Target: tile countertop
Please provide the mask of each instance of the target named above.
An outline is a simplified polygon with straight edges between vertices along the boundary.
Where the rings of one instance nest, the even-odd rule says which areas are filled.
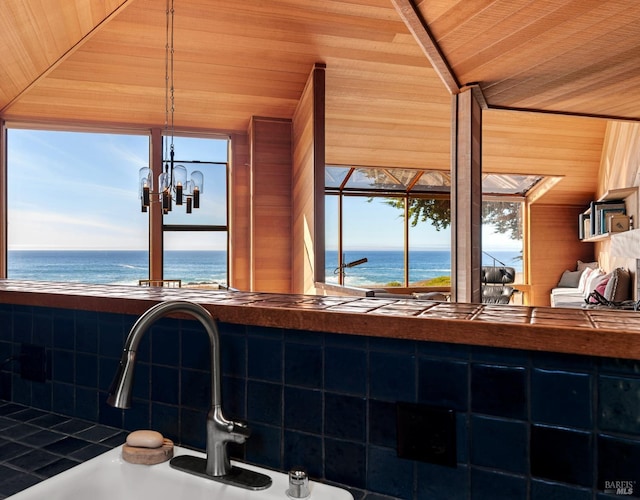
[[[44,411],[13,403],[0,400],[0,498],[4,499],[26,488],[124,443],[127,433],[121,430],[66,416]]]
[[[139,315],[157,302],[169,300],[186,300],[202,304],[221,322],[279,328],[499,347],[636,359],[640,359],[640,312],[597,309],[566,309],[543,307],[437,302],[423,300],[261,293],[189,288],[154,288],[120,285],[92,285],[65,283],[0,280],[0,303],[73,309]]]

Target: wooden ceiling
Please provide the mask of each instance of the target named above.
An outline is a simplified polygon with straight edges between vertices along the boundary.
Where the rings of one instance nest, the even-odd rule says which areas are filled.
[[[640,10],[634,0],[427,0],[413,4],[396,0],[245,0],[239,3],[220,0],[175,0],[175,129],[224,131],[246,131],[251,116],[291,118],[314,63],[327,64],[327,162],[445,169],[449,167],[451,87],[443,81],[443,69],[427,57],[421,38],[432,38],[457,87],[478,81],[490,109],[485,111],[484,170],[515,173],[562,173],[566,178],[543,198],[548,203],[584,203],[595,193],[606,119],[514,112],[505,109],[520,109],[640,120]],[[0,116],[10,122],[18,121],[140,128],[165,124],[165,1],[155,0],[4,0],[0,17]],[[421,37],[411,32],[399,4],[404,3],[423,24]]]

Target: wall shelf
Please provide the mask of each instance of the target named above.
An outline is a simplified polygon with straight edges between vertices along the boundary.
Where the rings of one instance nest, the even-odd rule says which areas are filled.
[[[638,202],[638,186],[607,190],[596,202],[610,202],[618,200],[625,205],[625,212],[630,218],[631,222],[637,220]],[[596,242],[608,240],[614,234],[620,233],[601,233],[593,236],[589,236],[585,238],[581,238],[581,242]],[[580,223],[583,224],[583,216],[591,216],[592,209],[590,207],[582,213]],[[584,230],[584,225],[580,230],[580,235]]]

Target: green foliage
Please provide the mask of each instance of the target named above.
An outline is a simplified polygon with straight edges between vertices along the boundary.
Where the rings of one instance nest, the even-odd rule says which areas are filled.
[[[482,223],[494,226],[497,232],[509,235],[512,240],[522,240],[522,203],[506,201],[490,201],[482,203]],[[409,202],[408,214],[411,225],[415,227],[419,222],[428,222],[438,230],[448,228],[451,223],[451,216],[450,201],[446,199],[417,199],[413,198]],[[390,198],[385,201],[389,205],[404,211],[404,198]]]

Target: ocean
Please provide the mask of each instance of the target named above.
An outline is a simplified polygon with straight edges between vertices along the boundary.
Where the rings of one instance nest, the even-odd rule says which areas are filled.
[[[13,250],[8,253],[8,276],[12,279],[71,282],[94,284],[122,284],[137,285],[139,280],[148,278],[148,257],[145,251],[21,251]],[[166,251],[165,256],[165,279],[182,279],[183,285],[190,284],[217,283],[227,285],[226,251]],[[352,286],[381,285],[403,281],[403,251],[368,251],[345,251],[345,262],[349,263],[364,258],[368,261],[345,270],[345,284]],[[410,255],[410,282],[414,283],[427,279],[451,275],[450,251],[412,251]],[[522,272],[522,262],[517,251],[496,251],[491,253],[498,261],[515,268],[517,272]],[[338,283],[337,267],[338,257],[337,251],[326,251],[326,282]],[[483,254],[483,265],[493,265],[493,259]]]

